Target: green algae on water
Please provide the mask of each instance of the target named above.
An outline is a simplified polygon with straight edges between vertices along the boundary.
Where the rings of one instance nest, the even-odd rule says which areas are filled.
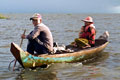
[[[1,14],[0,14],[0,19],[7,19],[9,18],[5,16]]]

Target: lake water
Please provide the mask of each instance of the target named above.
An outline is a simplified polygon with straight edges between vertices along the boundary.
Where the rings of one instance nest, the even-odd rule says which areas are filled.
[[[49,68],[45,69],[40,69],[32,70],[28,69],[18,68],[19,64],[17,62],[17,67],[15,71],[12,71],[12,69],[13,63],[11,66],[10,71],[8,68],[9,62],[14,59],[10,51],[10,43],[13,42],[20,44],[20,39],[21,41],[20,35],[23,33],[24,29],[28,29],[27,30],[26,34],[28,34],[33,28],[32,22],[28,19],[33,15],[31,14],[5,14],[5,15],[10,17],[10,19],[0,19],[0,67],[0,80],[120,80],[120,43],[119,45],[120,41],[119,42],[120,36],[120,14],[42,14],[43,22],[45,24],[49,27],[52,32],[54,39],[54,41],[58,42],[60,44],[64,44],[66,45],[73,41],[74,39],[78,37],[78,33],[83,23],[81,20],[88,16],[92,16],[94,19],[95,27],[96,25],[97,34],[96,38],[105,31],[108,30],[110,34],[109,40],[109,44],[103,52],[101,53],[102,55],[98,57],[94,60],[91,60],[90,62],[83,65],[82,66],[80,62],[74,63],[68,63],[52,64]],[[26,51],[27,41],[28,40],[24,40],[22,45],[22,49]]]

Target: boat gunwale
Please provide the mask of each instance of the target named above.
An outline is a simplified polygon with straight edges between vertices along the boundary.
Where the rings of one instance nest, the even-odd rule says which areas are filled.
[[[104,46],[108,46],[107,45],[109,42],[108,41],[103,44],[98,46],[85,49],[80,50],[72,53],[67,53],[55,54],[47,54],[43,55],[45,54],[37,56],[38,57],[46,57],[44,58],[49,57],[57,57],[55,58],[60,57],[67,57],[72,56],[76,54],[76,55],[79,54],[79,56],[81,52],[81,56],[83,52],[88,52],[90,49],[90,51]],[[33,56],[34,56],[34,55],[33,54]]]

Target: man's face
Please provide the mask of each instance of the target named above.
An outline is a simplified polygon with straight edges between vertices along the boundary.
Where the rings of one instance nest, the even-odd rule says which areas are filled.
[[[32,22],[34,26],[36,26],[41,23],[41,19],[33,19]]]
[[[85,26],[88,26],[93,23],[89,22],[85,22]]]

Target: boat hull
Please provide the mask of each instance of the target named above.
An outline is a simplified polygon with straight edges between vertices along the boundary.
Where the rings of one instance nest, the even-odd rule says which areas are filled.
[[[51,55],[45,54],[37,56],[32,55],[29,53],[22,50],[17,44],[13,43],[11,43],[11,51],[13,55],[16,59],[21,65],[24,69],[25,68],[31,67],[30,68],[34,67],[38,67],[45,64],[57,63],[68,62],[66,63],[74,62],[83,61],[87,59],[91,58],[95,56],[105,49],[105,48],[108,44],[109,42],[105,40],[99,40],[95,43],[97,43],[96,47],[94,47],[86,49],[81,50],[71,53],[56,54],[52,55],[51,53]]]

